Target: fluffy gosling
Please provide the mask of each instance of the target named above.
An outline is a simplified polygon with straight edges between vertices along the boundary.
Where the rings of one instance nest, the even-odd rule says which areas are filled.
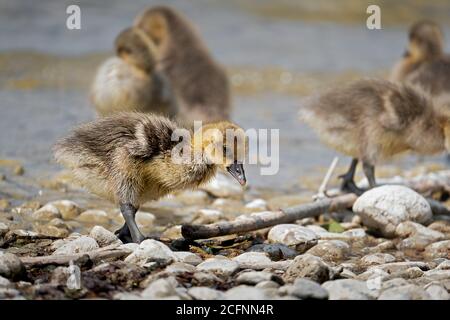
[[[450,114],[447,108],[438,106],[426,95],[416,88],[381,80],[359,80],[345,87],[328,91],[310,99],[300,111],[301,118],[313,128],[324,143],[340,152],[353,158],[351,165],[347,173],[340,177],[343,178],[342,189],[356,193],[361,194],[362,190],[358,188],[354,182],[354,175],[358,161],[362,161],[364,172],[370,187],[376,186],[375,173],[375,165],[379,159],[387,158],[405,151],[411,151],[422,154],[433,154],[450,149]]]
[[[153,112],[172,117],[177,114],[177,105],[168,79],[160,72],[156,70],[155,48],[153,42],[140,30],[136,28],[127,28],[118,35],[115,41],[116,56],[108,59],[99,67],[91,88],[91,100],[98,114],[102,116],[110,115],[116,112],[126,111]]]
[[[420,86],[433,95],[450,94],[450,56],[444,54],[444,37],[440,26],[431,21],[420,21],[411,26],[409,33],[409,42],[407,51],[401,61],[395,66],[391,76],[391,80],[409,83]]]
[[[72,170],[76,181],[93,193],[113,201],[118,204],[125,221],[124,226],[116,232],[122,241],[140,243],[144,238],[135,221],[135,215],[140,205],[146,201],[156,199],[178,190],[195,188],[211,179],[219,169],[229,172],[243,186],[246,182],[243,163],[245,157],[247,141],[243,130],[231,122],[219,122],[205,125],[194,133],[184,130],[190,134],[181,140],[185,142],[180,149],[180,141],[171,137],[181,128],[174,122],[162,116],[140,113],[122,113],[102,118],[79,127],[55,145],[55,157],[58,162]],[[236,135],[230,138],[227,136],[230,131]]]
[[[169,78],[177,98],[180,107],[181,119],[188,121],[198,120],[209,121],[228,120],[230,116],[230,91],[228,78],[222,67],[216,63],[190,21],[176,10],[166,6],[156,6],[146,10],[136,18],[134,25],[144,31],[155,43],[161,60],[161,69]]]

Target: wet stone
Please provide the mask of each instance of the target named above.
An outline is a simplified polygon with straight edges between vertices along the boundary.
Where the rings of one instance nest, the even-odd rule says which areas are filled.
[[[195,266],[196,266],[202,262],[203,261],[200,257],[193,253],[186,251],[176,251],[178,252],[174,252],[174,254],[176,257],[177,261],[178,261],[189,264]]]
[[[56,201],[50,202],[49,205],[56,207],[59,211],[63,219],[67,220],[71,220],[76,218],[82,211],[82,210],[75,202],[68,200],[58,200]]]
[[[57,207],[51,204],[46,204],[46,205],[39,209],[33,213],[33,218],[37,220],[49,221],[55,218],[60,218],[62,217],[60,212]]]

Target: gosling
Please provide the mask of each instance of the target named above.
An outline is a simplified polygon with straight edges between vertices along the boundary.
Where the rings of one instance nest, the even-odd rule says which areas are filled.
[[[436,104],[424,93],[416,88],[390,82],[385,80],[366,79],[357,81],[343,88],[330,90],[308,100],[300,111],[300,117],[314,129],[324,143],[340,152],[353,158],[348,172],[341,176],[343,180],[341,189],[359,194],[364,191],[358,188],[353,180],[358,161],[362,161],[364,174],[367,178],[370,189],[376,185],[375,174],[375,165],[377,161],[407,151],[411,151],[421,154],[432,154],[450,149],[450,113],[447,108]]]
[[[127,28],[118,35],[115,41],[116,56],[108,59],[99,67],[91,89],[91,100],[99,116],[105,116],[122,111],[133,111],[159,113],[173,118],[177,112],[177,105],[168,79],[160,72],[156,70],[155,46],[151,40],[140,30],[136,28]]]
[[[440,26],[431,21],[421,21],[416,23],[410,28],[409,35],[409,43],[408,48],[402,60],[395,66],[391,76],[391,80],[408,83],[420,86],[431,94],[436,96],[450,93],[450,56],[444,54],[444,37]]]
[[[134,25],[144,31],[153,41],[156,45],[161,62],[160,67],[163,73],[168,76],[178,100],[181,115],[180,119],[186,121],[201,120],[205,122],[211,121],[226,120],[230,119],[230,91],[228,78],[223,68],[214,61],[207,48],[193,26],[188,19],[174,9],[166,6],[158,6],[146,10],[135,19]]]
[[[82,125],[56,144],[54,149],[56,161],[71,169],[77,182],[93,193],[117,203],[125,220],[125,225],[115,232],[123,242],[141,242],[144,238],[135,221],[135,215],[141,204],[149,200],[154,200],[178,190],[195,188],[209,181],[215,174],[218,168],[231,174],[241,185],[245,185],[246,179],[243,164],[245,158],[247,142],[244,131],[236,125],[229,122],[219,122],[207,124],[193,132],[185,130],[168,118],[156,115],[141,113],[120,113]],[[234,137],[229,138],[230,129]],[[171,138],[179,136],[183,138]]]

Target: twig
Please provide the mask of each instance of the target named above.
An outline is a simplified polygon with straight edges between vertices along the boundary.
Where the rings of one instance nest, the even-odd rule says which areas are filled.
[[[244,219],[239,219],[229,222],[223,222],[206,225],[182,225],[182,233],[183,237],[190,240],[199,239],[204,239],[231,234],[252,231],[284,223],[289,223],[307,217],[312,217],[317,216],[325,212],[342,210],[351,207],[358,197],[354,194],[347,194],[332,198],[326,198],[312,203],[304,204],[278,211],[252,215]]]
[[[130,253],[130,250],[118,249],[116,245],[111,245],[102,248],[91,251],[92,252],[81,253],[70,255],[52,255],[48,256],[28,257],[22,257],[20,258],[23,264],[31,266],[59,265],[69,265],[71,261],[77,262],[78,261],[82,261],[84,265],[89,260],[95,263],[103,260],[112,259],[116,259],[121,258]]]
[[[339,160],[339,158],[335,157],[332,162],[318,190],[317,194],[313,196],[313,199],[316,200],[321,199],[327,197],[327,187],[333,173],[336,167]]]

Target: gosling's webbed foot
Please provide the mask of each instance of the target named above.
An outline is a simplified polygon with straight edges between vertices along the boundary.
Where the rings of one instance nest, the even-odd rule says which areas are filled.
[[[133,242],[128,228],[126,224],[124,224],[121,228],[115,231],[114,234],[124,243],[131,243]]]
[[[359,196],[363,194],[365,191],[365,190],[358,187],[353,180],[354,179],[349,179],[347,175],[345,174],[338,177],[342,179],[343,179],[340,189],[341,191],[345,192],[349,192],[354,193]]]

